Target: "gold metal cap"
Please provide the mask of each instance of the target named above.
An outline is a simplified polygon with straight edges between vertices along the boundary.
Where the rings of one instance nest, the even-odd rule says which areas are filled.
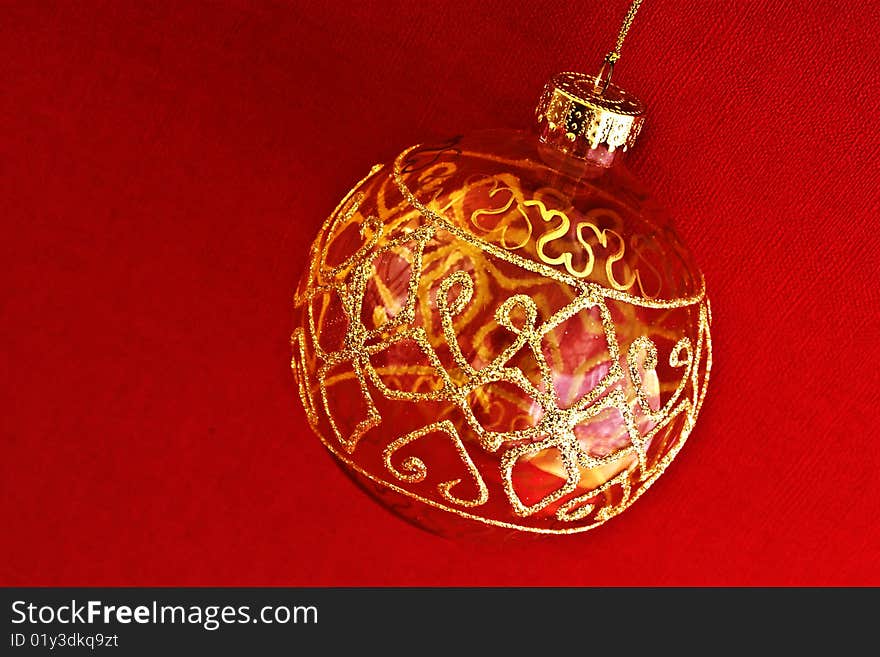
[[[563,72],[554,76],[545,87],[536,109],[536,115],[539,138],[543,143],[552,145],[570,155],[585,159],[591,150],[603,146],[612,152],[619,148],[625,151],[633,145],[644,121],[644,104],[609,81],[597,77],[575,72]]]

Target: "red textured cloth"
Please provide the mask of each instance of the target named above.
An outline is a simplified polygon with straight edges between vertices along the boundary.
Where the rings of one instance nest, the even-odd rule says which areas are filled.
[[[288,366],[293,292],[312,234],[341,197],[375,162],[388,160],[411,143],[484,127],[527,127],[544,81],[557,70],[594,69],[613,39],[627,2],[492,2],[298,2],[5,2],[0,29],[0,197],[2,201],[2,454],[0,461],[0,584],[546,585],[561,584],[880,584],[880,475],[878,331],[878,141],[876,129],[880,19],[876,2],[646,2],[630,33],[615,80],[649,105],[648,123],[627,163],[666,203],[706,275],[714,310],[715,369],[698,426],[676,463],[632,509],[597,530],[576,536],[477,546],[430,536],[389,514],[349,483],[307,427]]]

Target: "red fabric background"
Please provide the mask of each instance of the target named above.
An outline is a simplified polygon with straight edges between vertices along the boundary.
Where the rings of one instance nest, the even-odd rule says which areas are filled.
[[[474,545],[433,537],[388,514],[346,480],[308,429],[288,368],[292,293],[311,235],[346,190],[376,162],[389,159],[410,143],[489,126],[526,127],[544,79],[558,70],[594,68],[610,45],[626,2],[480,2],[210,2],[5,2],[0,23],[0,160],[3,372],[0,483],[0,584],[120,584],[459,585],[520,584],[880,584],[880,441],[878,434],[878,144],[876,132],[880,19],[876,2],[646,2],[629,37],[615,80],[648,102],[650,118],[628,165],[659,193],[705,272],[713,304],[716,363],[706,405],[686,450],[652,490],[621,517],[588,534],[515,543]]]

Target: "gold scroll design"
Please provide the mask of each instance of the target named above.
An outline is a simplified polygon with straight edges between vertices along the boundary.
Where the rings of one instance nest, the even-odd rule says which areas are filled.
[[[387,399],[417,401],[443,398],[443,391],[452,388],[452,383],[433,349],[423,328],[410,326],[414,319],[424,246],[433,236],[433,227],[425,227],[411,233],[393,238],[380,248],[374,248],[376,240],[365,249],[361,247],[341,265],[330,269],[331,275],[350,267],[349,285],[341,283],[314,287],[305,297],[311,343],[321,363],[317,373],[318,385],[325,413],[335,437],[346,452],[353,454],[362,435],[381,423],[382,419],[367,386],[368,379]],[[371,279],[373,263],[384,254],[402,246],[409,246],[412,254],[411,270],[405,303],[400,311],[372,330],[367,330],[360,320],[366,283]],[[409,457],[403,463],[403,471],[394,467],[391,460],[392,454],[405,445],[427,434],[441,432],[448,435],[467,470],[477,485],[478,495],[474,501],[458,497],[451,491],[462,479],[443,482],[438,485],[438,491],[447,501],[466,507],[480,506],[488,500],[488,489],[451,422],[447,420],[424,427],[395,440],[385,448],[383,455],[387,469],[398,479],[410,483],[422,482],[428,474],[424,462],[416,457]],[[444,390],[420,392],[407,391],[390,388],[369,358],[402,341],[412,341],[424,353],[433,371],[440,375]],[[344,437],[334,418],[329,404],[328,387],[328,374],[333,367],[344,362],[350,363],[368,410],[368,417],[356,425],[351,435]],[[328,291],[337,294],[348,321],[343,350],[328,352],[322,348],[312,300]],[[300,347],[302,366],[294,362],[301,387],[307,384],[301,331],[294,334],[294,341]],[[351,218],[363,197],[356,195],[343,211]],[[308,409],[309,397],[303,394],[303,405]],[[376,232],[381,236],[381,225]]]
[[[372,235],[368,238],[360,231],[366,242],[340,264],[331,267],[321,260],[322,273],[336,279],[328,285],[312,285],[299,301],[306,305],[309,340],[320,363],[316,377],[322,405],[335,438],[347,453],[354,453],[359,441],[367,432],[381,424],[382,418],[369,390],[368,381],[387,399],[402,401],[418,401],[442,399],[445,391],[452,385],[423,328],[411,326],[415,317],[424,248],[434,235],[434,226],[427,225],[388,238],[381,247],[376,248],[386,229],[373,217],[367,217],[363,224],[371,226]],[[403,248],[412,255],[409,262],[410,272],[404,303],[398,312],[391,316],[381,315],[377,326],[369,330],[361,320],[365,290],[368,282],[374,279],[374,263],[387,253],[398,253]],[[413,342],[424,355],[432,371],[439,375],[443,386],[441,390],[418,392],[391,388],[372,363],[370,358],[400,342]],[[349,435],[344,435],[331,410],[328,384],[333,382],[332,369],[346,363],[351,369],[350,376],[356,377],[362,399],[366,406],[366,418],[357,423]],[[326,295],[336,295],[348,323],[340,350],[328,351],[323,348],[320,338],[321,326],[315,315],[313,300]],[[350,221],[357,211],[364,195],[355,194],[337,209],[336,214]],[[326,228],[332,234],[339,224],[334,218]],[[381,297],[384,292],[380,284],[376,286]],[[298,343],[303,338],[295,333]],[[301,380],[305,374],[297,373]],[[303,403],[306,408],[307,396]]]
[[[442,482],[436,486],[442,497],[450,502],[467,507],[477,507],[488,501],[489,494],[486,485],[451,421],[443,420],[418,429],[392,441],[383,451],[383,460],[386,467],[397,479],[409,483],[419,483],[427,478],[427,466],[419,457],[409,456],[402,461],[399,468],[393,465],[392,456],[402,447],[427,435],[438,433],[446,434],[451,439],[455,449],[477,486],[478,492],[476,499],[472,500],[460,498],[452,494],[452,489],[460,483],[461,478]]]
[[[383,249],[374,249],[383,234],[383,226],[377,217],[370,215],[362,221],[360,233],[364,243],[350,255],[337,264],[329,265],[326,261],[327,248],[358,212],[365,196],[359,189],[383,167],[377,164],[339,204],[324,224],[312,246],[307,288],[295,300],[296,306],[306,306],[308,339],[320,364],[317,369],[316,376],[321,402],[333,434],[346,453],[352,453],[363,435],[381,423],[381,417],[371,396],[367,384],[368,359],[365,355],[365,343],[376,331],[367,331],[358,320],[365,284],[374,259],[397,244],[389,244]],[[327,384],[333,368],[348,363],[357,382],[366,408],[366,418],[357,423],[349,435],[344,435],[333,416],[327,391]],[[320,342],[313,301],[333,295],[337,297],[349,322],[343,341],[343,350],[325,352]],[[294,355],[292,365],[300,387],[301,401],[311,424],[316,427],[318,420],[315,405],[311,397],[311,386],[307,378],[308,369],[305,360],[306,333],[300,328],[293,333]],[[410,285],[406,307],[389,323],[393,325],[405,324],[414,315],[415,289]],[[333,280],[329,284],[317,285],[319,276]],[[345,277],[352,279],[352,285],[346,285]]]
[[[637,459],[633,465],[600,486],[561,505],[556,518],[569,521],[583,518],[594,509],[587,501],[616,484],[621,486],[624,495],[618,505],[600,510],[599,520],[615,515],[631,503],[630,477],[634,468],[640,469],[639,481],[655,479],[681,447],[694,423],[702,398],[697,380],[697,367],[703,342],[710,343],[704,290],[690,298],[672,300],[632,297],[616,286],[612,291],[592,283],[579,284],[586,292],[551,318],[539,330],[534,327],[536,313],[533,300],[524,295],[515,295],[499,306],[496,321],[518,335],[518,339],[491,363],[476,372],[462,355],[452,323],[452,316],[463,310],[473,294],[473,281],[464,271],[453,274],[442,283],[436,299],[445,337],[457,366],[469,374],[469,383],[458,388],[452,395],[485,449],[495,452],[504,442],[531,439],[531,443],[515,445],[502,455],[501,462],[503,484],[514,511],[521,516],[532,515],[575,491],[581,478],[581,468],[593,468],[619,459],[630,451],[636,451]],[[645,436],[640,435],[628,400],[621,389],[610,390],[611,386],[623,378],[615,329],[604,298],[611,298],[652,308],[676,308],[700,303],[698,346],[695,358],[689,338],[680,339],[670,354],[670,366],[686,368],[677,388],[662,409],[652,409],[648,403],[636,362],[639,352],[645,352],[645,369],[654,369],[657,361],[656,347],[647,336],[637,339],[627,353],[627,364],[640,408],[655,424]],[[596,306],[599,310],[612,365],[604,378],[573,407],[560,409],[554,387],[549,384],[549,369],[538,346],[543,335],[560,323],[583,309]],[[517,385],[542,405],[543,417],[536,426],[524,430],[499,433],[484,431],[466,403],[467,394],[480,384],[504,380]],[[559,449],[567,479],[561,487],[535,504],[525,505],[514,491],[511,471],[519,458],[549,448]],[[595,416],[607,408],[616,408],[623,419],[631,445],[601,457],[592,456],[581,448],[573,432],[576,425]],[[404,183],[399,167],[400,157],[395,166],[394,178],[401,192],[431,224],[439,224],[459,237],[512,263],[534,272],[543,269],[521,259],[454,229],[443,217],[418,201]],[[646,447],[652,438],[682,412],[687,414],[685,427],[678,442],[669,453],[651,468],[647,467]],[[545,382],[544,393],[532,385],[517,368],[504,368],[502,364],[526,344],[533,351]],[[526,325],[520,328],[513,327],[508,315],[516,304],[525,309]],[[693,383],[693,399],[678,401],[690,378]],[[449,289],[456,284],[460,287],[459,296],[451,303],[448,299]],[[708,358],[706,376],[702,390],[705,394],[711,362]],[[546,211],[545,219],[557,211]],[[542,432],[547,438],[535,440]],[[602,233],[594,226],[594,231],[598,236]]]
[[[301,403],[310,425],[314,430],[318,425],[318,415],[311,392],[312,388],[308,376],[308,366],[306,352],[306,336],[304,328],[300,327],[292,332],[291,341],[293,355],[291,361],[291,367],[297,387]]]
[[[308,293],[308,289],[319,283],[321,270],[328,268],[326,257],[329,246],[358,212],[365,196],[361,189],[383,169],[383,165],[377,164],[372,167],[368,174],[357,183],[342,199],[323,223],[310,247],[308,268],[303,277],[306,283],[304,291],[298,291],[294,299],[295,306],[300,306],[304,301],[304,295]],[[331,275],[338,276],[355,260],[369,249],[362,247],[354,254],[333,266],[329,267]],[[381,236],[378,231],[381,227],[376,216],[370,216],[362,224],[360,230],[362,238],[366,235],[368,229],[373,229],[377,232],[370,240],[374,245]]]
[[[301,403],[308,420],[314,430],[318,427],[319,419],[313,395],[313,387],[308,375],[307,348],[310,340],[319,358],[322,351],[316,338],[312,302],[322,290],[317,285],[321,268],[326,268],[326,248],[343,225],[352,220],[364,198],[359,190],[382,169],[384,165],[376,164],[343,198],[324,222],[310,248],[308,264],[304,277],[305,283],[304,289],[298,289],[294,297],[294,307],[308,306],[308,319],[306,329],[300,326],[294,330],[291,336],[292,355],[291,366],[298,389]],[[351,257],[331,268],[332,274],[337,275],[367,250],[362,248]],[[323,383],[328,368],[323,366],[319,372],[319,388],[322,394],[322,401],[326,412],[327,404]],[[343,439],[332,419],[329,423],[342,444],[347,447],[357,442]],[[368,396],[369,420],[376,421],[378,414]],[[376,221],[370,219],[369,224],[377,229],[373,243],[379,239],[381,227]],[[362,226],[361,237],[366,234]]]
[[[686,337],[679,340],[670,352],[669,363],[672,368],[683,368],[683,374],[676,389],[661,409],[654,409],[650,406],[638,365],[639,354],[644,353],[646,357],[643,363],[644,370],[653,370],[657,363],[657,349],[653,342],[645,336],[636,339],[629,347],[626,358],[629,377],[634,387],[638,405],[642,413],[656,424],[641,437],[642,444],[648,445],[653,438],[681,414],[685,416],[684,426],[678,439],[664,455],[649,468],[640,460],[597,487],[568,500],[557,509],[556,516],[559,520],[574,521],[586,517],[597,508],[593,500],[616,485],[622,490],[618,504],[599,508],[594,518],[601,523],[624,510],[631,502],[633,475],[646,488],[661,474],[681,449],[694,425],[707,389],[711,364],[710,314],[707,300],[699,306],[698,330],[695,350],[690,339]],[[701,386],[699,379],[699,366],[705,349],[706,368]],[[693,396],[687,397],[682,395],[690,382]]]
[[[506,248],[485,239],[475,232],[461,228],[467,224],[466,217],[462,217],[465,194],[449,194],[449,201],[442,207],[436,202],[437,196],[436,190],[430,199],[421,202],[411,191],[404,180],[404,176],[407,172],[404,165],[422,145],[416,144],[400,153],[394,163],[391,176],[405,200],[428,222],[443,228],[466,242],[477,246],[482,250],[530,272],[564,283],[576,288],[581,288],[589,282],[553,265],[519,255],[514,249]],[[683,297],[665,299],[660,297],[658,292],[650,295],[647,290],[642,290],[642,296],[636,296],[612,287],[603,289],[606,297],[648,308],[678,308],[700,302],[705,296],[705,286],[701,276],[700,288],[696,293]],[[522,166],[521,160],[488,155],[484,153],[460,150],[456,155],[486,159],[498,165],[504,165],[514,169]],[[523,197],[516,190],[518,179],[514,176],[500,174],[493,176],[475,175],[468,177],[465,184],[489,184],[485,182],[495,177],[505,185],[512,184],[513,194]],[[443,175],[433,174],[439,183],[451,177],[454,167],[444,167]],[[555,196],[553,188],[547,188],[535,192],[536,200],[541,200],[545,196]],[[443,214],[450,211],[459,221],[452,221]],[[611,216],[609,208],[601,208],[596,211]]]
[[[453,315],[462,311],[473,293],[470,278],[465,272],[456,272],[443,281],[436,299],[444,334],[456,365],[468,376],[468,382],[454,392],[455,400],[484,449],[494,452],[511,441],[520,443],[506,450],[500,459],[503,487],[514,512],[522,517],[532,515],[574,491],[582,478],[581,468],[594,468],[611,463],[634,451],[639,464],[644,468],[646,459],[646,442],[638,432],[629,402],[621,389],[610,389],[625,376],[619,361],[619,349],[611,313],[593,287],[537,327],[537,309],[533,300],[525,295],[514,295],[499,305],[495,317],[498,324],[514,334],[516,339],[489,364],[477,371],[463,357],[453,325]],[[541,346],[545,335],[570,318],[590,308],[596,308],[601,319],[611,366],[603,378],[577,402],[563,409]],[[515,384],[540,406],[542,412],[536,424],[525,429],[501,432],[485,431],[467,402],[468,395],[480,386],[500,381]],[[518,459],[554,448],[558,450],[567,476],[563,486],[530,506],[524,504],[514,489],[512,474]],[[622,416],[630,441],[628,446],[601,457],[593,456],[581,447],[574,432],[575,426],[594,417],[605,408],[616,408]],[[542,385],[539,390],[518,368],[505,367],[506,363],[524,346],[530,350],[539,368]],[[461,291],[453,303],[447,299],[449,288],[456,283]],[[526,318],[521,326],[515,325],[511,317],[516,308]]]
[[[473,278],[465,271],[455,271],[441,282],[436,298],[443,334],[455,364],[466,377],[465,384],[454,386],[446,375],[443,396],[457,405],[485,451],[497,451],[504,443],[530,441],[510,448],[501,457],[502,480],[505,492],[516,514],[522,516],[532,515],[573,492],[580,482],[583,468],[594,468],[617,461],[630,452],[635,452],[640,472],[647,472],[647,447],[649,440],[678,413],[670,411],[686,386],[692,365],[690,339],[680,339],[670,357],[670,365],[687,368],[675,392],[662,409],[652,409],[643,388],[637,362],[640,352],[647,352],[643,368],[655,369],[657,360],[656,347],[647,337],[636,339],[626,357],[640,407],[656,425],[646,437],[639,434],[629,400],[622,389],[610,389],[624,378],[624,371],[619,362],[620,352],[610,311],[596,288],[591,288],[537,327],[537,308],[532,298],[525,295],[513,295],[498,306],[495,315],[497,323],[515,335],[515,339],[489,364],[477,370],[466,359],[460,347],[454,325],[454,317],[465,310],[474,294]],[[541,345],[545,335],[570,318],[590,308],[597,308],[601,319],[611,366],[605,376],[572,407],[562,408]],[[468,396],[479,387],[501,381],[516,385],[542,407],[541,419],[532,427],[515,431],[495,432],[484,430],[468,403]],[[568,478],[559,489],[532,505],[524,504],[515,491],[512,479],[513,469],[519,459],[552,448],[558,449]],[[607,408],[615,408],[621,415],[630,440],[629,446],[600,457],[592,455],[581,447],[574,433],[575,426],[594,417]],[[530,349],[539,368],[542,385],[539,389],[517,368],[504,366],[523,347]],[[584,516],[570,513],[572,508],[568,506],[558,512],[560,520],[573,520]],[[519,310],[526,317],[522,326],[515,325],[512,318],[514,310]],[[450,300],[452,287],[458,287],[458,295]],[[629,495],[629,483],[624,486],[625,498]]]
[[[612,288],[621,291],[627,291],[637,286],[643,296],[650,299],[658,297],[659,291],[651,295],[646,289],[639,269],[632,270],[624,260],[626,242],[619,231],[611,227],[599,228],[599,218],[609,218],[617,228],[623,225],[623,218],[611,208],[595,208],[584,213],[583,220],[574,223],[574,236],[583,252],[579,255],[564,249],[557,255],[550,254],[553,243],[564,244],[573,224],[567,213],[561,210],[548,208],[546,203],[557,195],[550,189],[537,189],[531,199],[525,198],[516,176],[511,174],[496,174],[491,176],[473,176],[465,181],[463,194],[455,196],[451,204],[463,206],[470,190],[484,186],[489,187],[487,194],[490,199],[498,198],[500,203],[508,194],[507,200],[496,208],[478,208],[471,211],[467,223],[509,251],[520,250],[530,242],[535,229],[529,211],[533,207],[542,220],[552,226],[538,237],[535,245],[537,258],[548,265],[563,266],[567,273],[578,279],[586,279],[592,275],[597,261],[597,246],[607,251],[604,261],[605,276]],[[620,262],[624,268],[623,280],[619,280],[613,268]],[[574,263],[575,254],[587,261],[580,267],[576,267]],[[485,217],[497,217],[493,225],[487,225]],[[441,212],[458,208],[446,206]],[[509,234],[515,234],[519,239],[510,239]]]
[[[370,362],[371,356],[404,339],[414,340],[425,352],[432,365],[439,365],[439,361],[425,338],[422,329],[409,327],[414,317],[416,305],[418,278],[411,274],[403,306],[398,312],[373,329],[367,329],[360,320],[365,287],[372,273],[374,261],[386,253],[407,245],[413,257],[410,269],[415,273],[421,266],[421,259],[425,244],[434,231],[427,229],[391,240],[381,247],[372,251],[358,263],[353,265],[349,284],[339,283],[313,288],[307,296],[308,327],[310,340],[318,358],[322,363],[317,372],[318,385],[326,414],[334,435],[348,453],[352,453],[361,437],[368,431],[381,423],[381,417],[368,389],[367,380],[371,379],[387,398],[396,399],[401,397],[383,383]],[[327,393],[327,380],[332,368],[343,363],[349,364],[358,382],[363,399],[367,406],[367,418],[357,424],[351,435],[344,436],[334,420]],[[312,300],[318,295],[326,293],[336,294],[348,322],[341,350],[327,352],[322,348]]]

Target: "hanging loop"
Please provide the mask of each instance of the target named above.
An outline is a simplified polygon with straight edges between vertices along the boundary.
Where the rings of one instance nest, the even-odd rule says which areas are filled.
[[[600,95],[604,94],[611,82],[615,63],[620,57],[619,53],[613,52],[608,52],[605,57],[602,65],[594,81],[594,88]]]

